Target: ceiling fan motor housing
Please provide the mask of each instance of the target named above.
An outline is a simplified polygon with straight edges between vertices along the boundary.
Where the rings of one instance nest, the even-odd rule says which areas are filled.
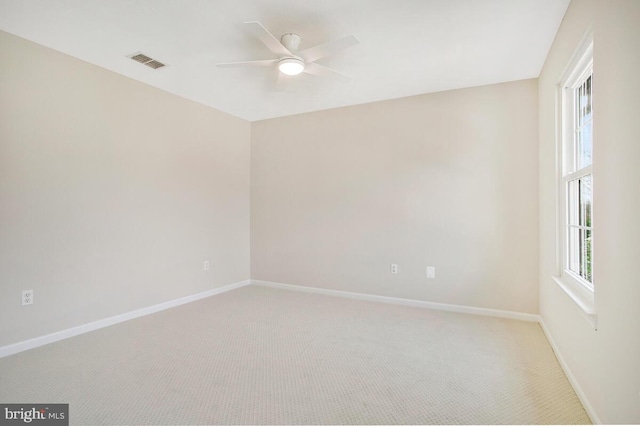
[[[281,42],[289,51],[294,52],[298,50],[301,41],[301,37],[297,34],[293,33],[286,33],[281,36]]]

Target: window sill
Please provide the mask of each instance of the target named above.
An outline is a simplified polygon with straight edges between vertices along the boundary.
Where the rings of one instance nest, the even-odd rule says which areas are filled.
[[[586,289],[581,285],[563,277],[552,276],[553,280],[578,307],[585,318],[594,329],[597,330],[597,315],[595,311],[595,301],[593,292]]]

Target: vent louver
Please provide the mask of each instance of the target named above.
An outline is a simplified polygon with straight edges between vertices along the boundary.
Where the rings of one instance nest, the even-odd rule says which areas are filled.
[[[127,56],[130,58],[142,64],[154,69],[162,68],[162,67],[166,66],[165,64],[158,61],[148,56],[141,53],[134,53],[134,54]]]
[[[156,60],[152,60],[144,64],[154,69],[160,68],[165,66],[166,65]]]

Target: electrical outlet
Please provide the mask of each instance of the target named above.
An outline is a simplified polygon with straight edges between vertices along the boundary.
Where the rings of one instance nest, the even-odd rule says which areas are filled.
[[[33,290],[26,290],[22,291],[22,305],[29,305],[33,304]]]
[[[398,274],[398,265],[396,264],[391,264],[390,266],[390,270],[391,274]]]
[[[207,271],[208,270],[210,269],[210,262],[208,261],[204,261],[203,270]]]
[[[426,277],[430,279],[434,279],[435,277],[435,267],[429,266],[426,269]]]

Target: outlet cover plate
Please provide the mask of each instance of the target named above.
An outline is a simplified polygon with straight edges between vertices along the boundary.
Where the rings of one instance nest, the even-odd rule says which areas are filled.
[[[22,291],[22,306],[29,305],[33,304],[33,290],[26,290]]]
[[[435,267],[429,266],[426,269],[426,277],[430,279],[434,279],[435,277]]]

